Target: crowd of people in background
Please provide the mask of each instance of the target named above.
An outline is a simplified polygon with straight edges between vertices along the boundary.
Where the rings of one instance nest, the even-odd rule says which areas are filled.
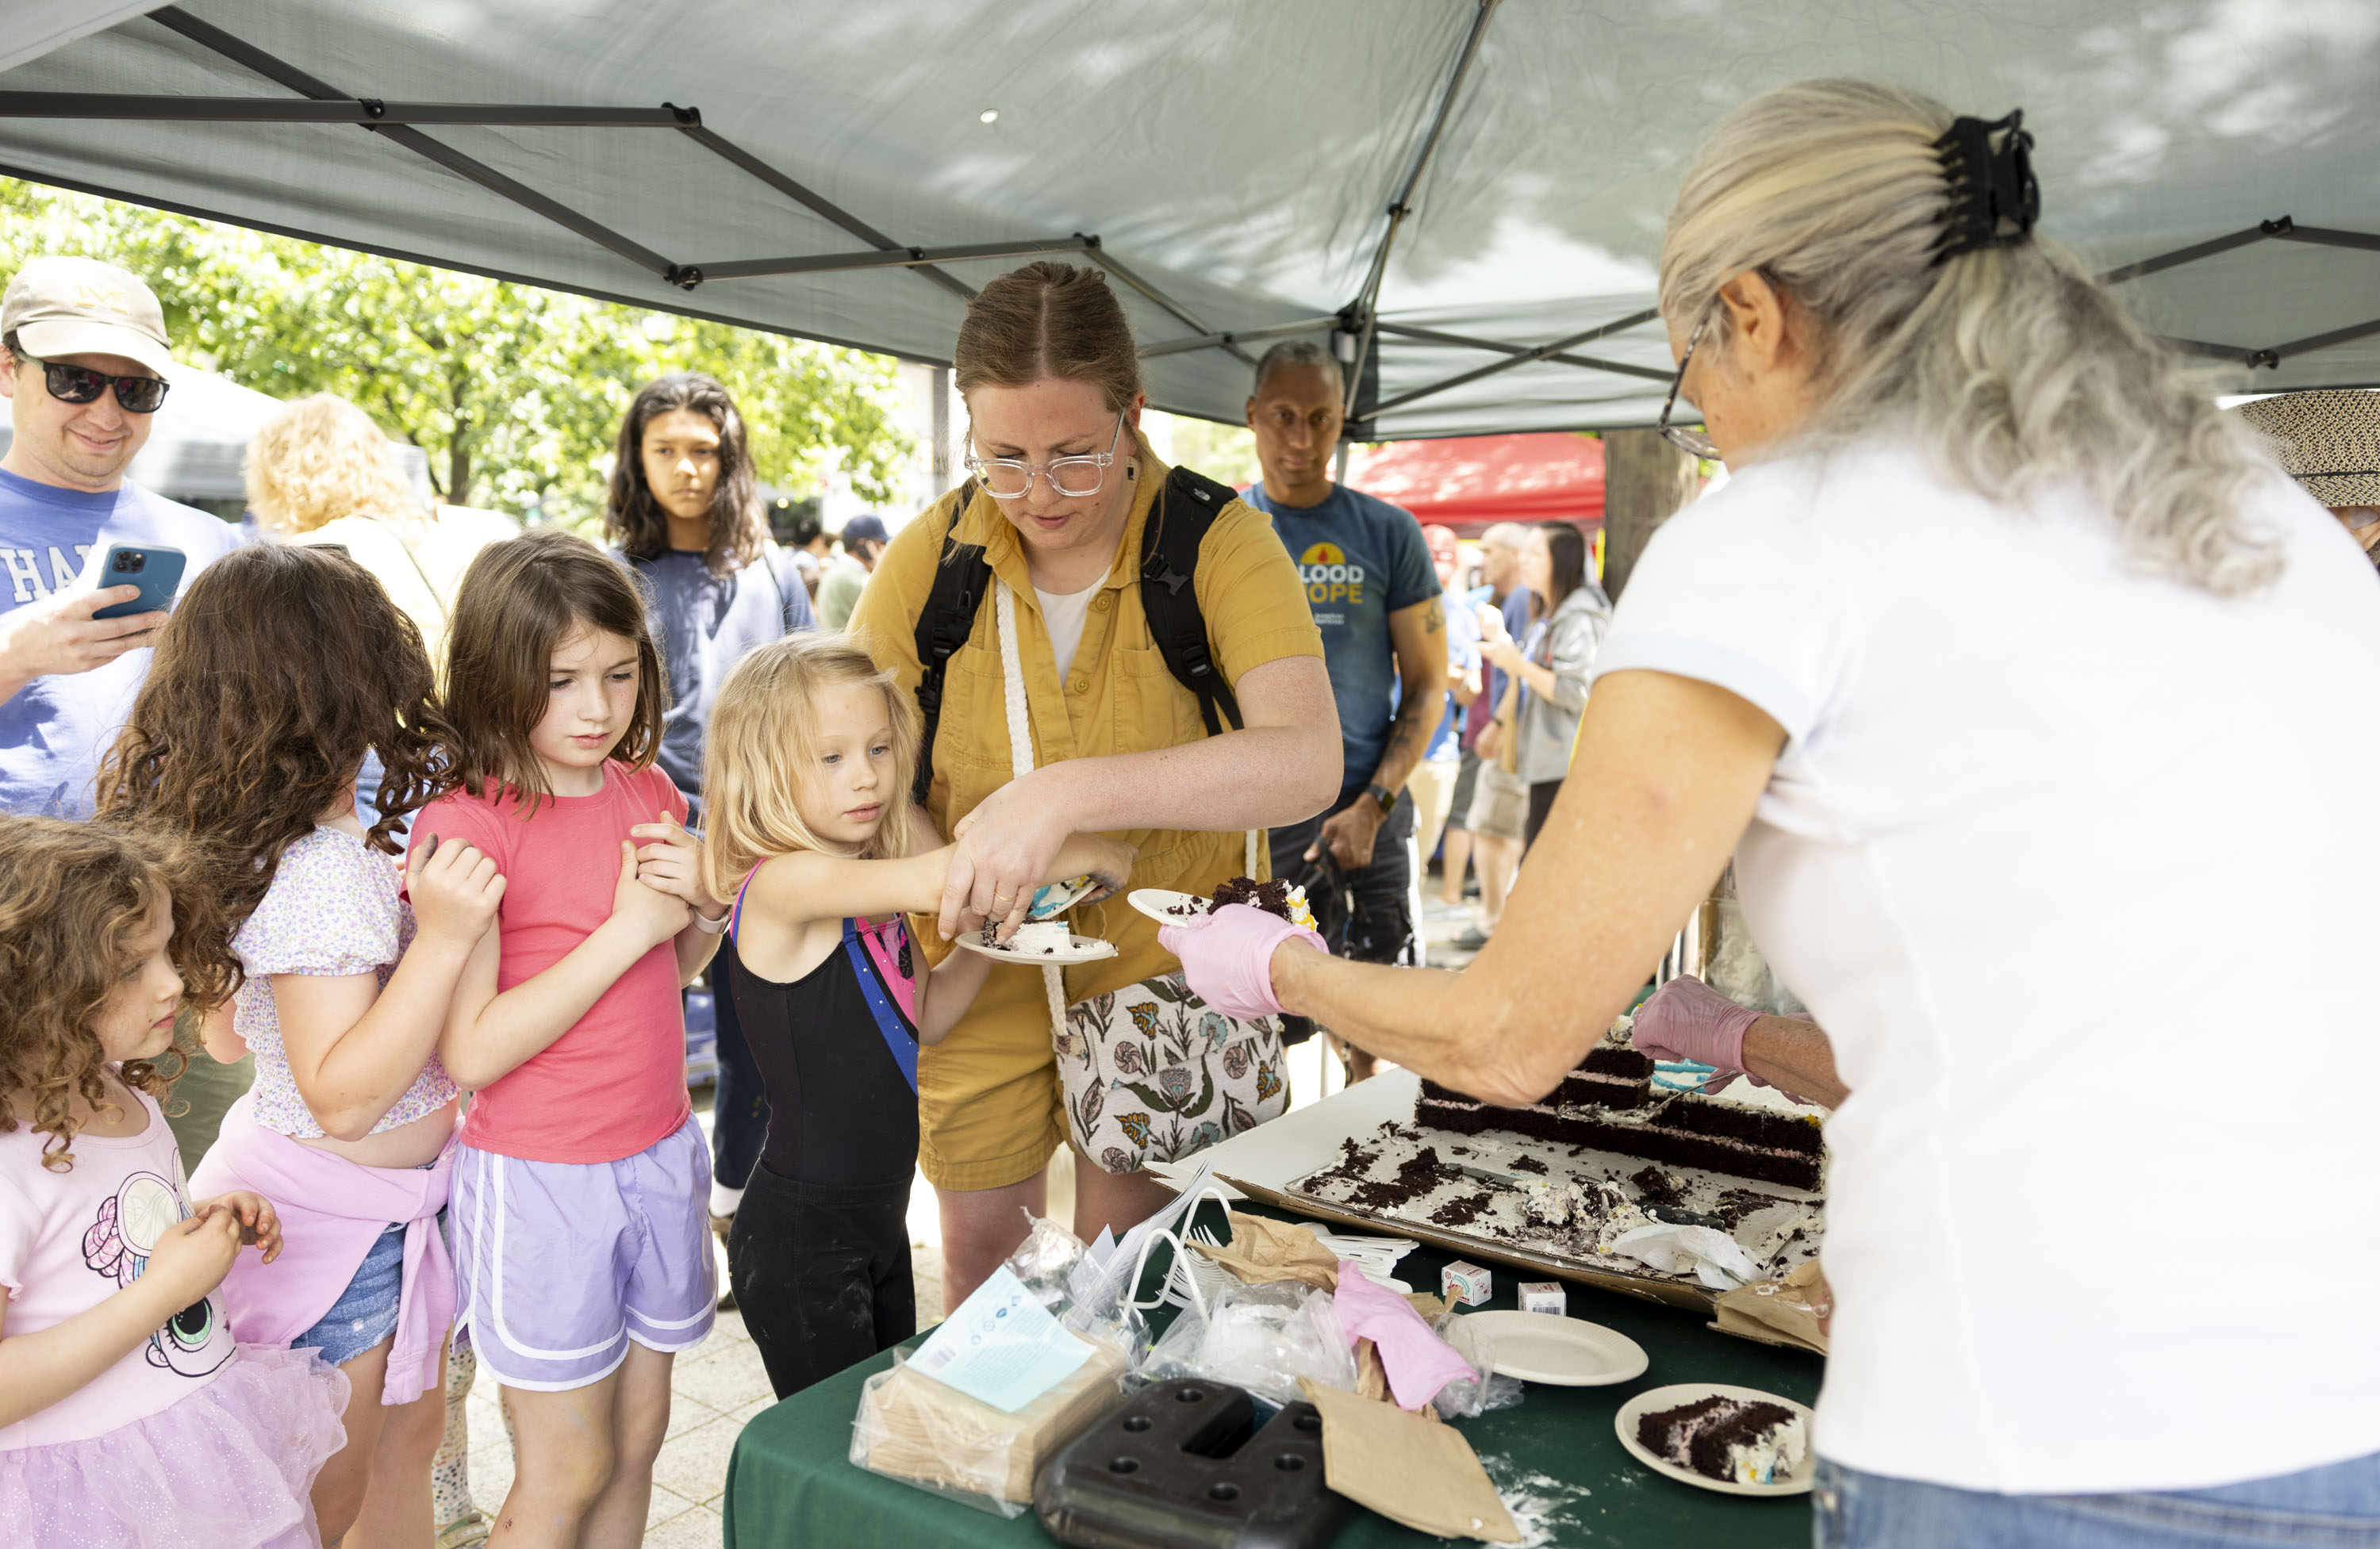
[[[969,423],[966,479],[895,534],[872,518],[771,539],[735,403],[698,371],[644,383],[622,422],[601,545],[418,500],[368,416],[329,396],[289,405],[249,450],[252,535],[126,481],[175,369],[163,308],[141,279],[91,258],[33,260],[0,296],[0,382],[14,425],[0,487],[0,1519],[39,1543],[635,1544],[642,1535],[678,1357],[705,1339],[728,1286],[781,1398],[916,1332],[905,1216],[916,1170],[937,1191],[949,1304],[965,1300],[1047,1211],[1050,1161],[1072,1151],[1078,1237],[1128,1228],[1172,1197],[1160,1169],[1284,1111],[1286,1041],[1319,1024],[1360,1076],[1374,1051],[1494,1104],[1535,1102],[1603,1036],[1730,854],[1773,959],[1825,1020],[1765,1017],[1681,980],[1639,1010],[1638,1047],[1843,1109],[1832,1124],[1828,1271],[1840,1289],[1815,1499],[1827,1542],[2103,1543],[2120,1503],[2127,1543],[2215,1543],[2152,1521],[2259,1523],[2255,1542],[2311,1542],[2380,1511],[2370,1352],[2232,1297],[2139,1299],[2137,1242],[2189,1241],[2210,1210],[2374,1266],[2325,1193],[2268,1180],[2352,1178],[2373,1047],[2353,962],[2374,844],[2350,785],[2380,751],[2380,723],[2331,684],[2380,640],[2364,553],[2380,545],[2380,420],[2369,393],[2298,393],[2250,416],[2286,442],[2295,490],[2071,258],[2040,244],[1943,145],[2014,131],[1892,90],[1832,80],[1772,91],[1732,114],[1701,153],[1665,241],[1661,289],[1679,372],[1709,435],[1663,425],[1682,447],[1755,466],[1663,530],[1616,618],[1574,525],[1491,527],[1471,587],[1455,538],[1331,478],[1347,387],[1330,352],[1292,340],[1257,363],[1246,406],[1262,477],[1240,492],[1155,455],[1132,328],[1099,270],[1036,261],[975,294],[952,350]],[[2207,1126],[2175,1126],[2253,1010],[2331,1079]],[[1272,874],[1305,885],[1318,930],[1236,905],[1158,927],[1114,895]],[[492,1523],[462,1479],[461,1394],[482,1369],[503,1386],[516,1470]],[[1441,911],[1479,879],[1475,974],[1417,974],[1414,884],[1442,833]],[[1056,886],[1071,925],[1115,950],[1075,964],[991,958]],[[685,994],[708,977],[722,1066],[707,1142],[686,1086]],[[2058,1264],[2069,1295],[1978,1295],[1974,1265]],[[2132,971],[2120,990],[2070,945],[2113,931]],[[2123,1220],[2033,1206],[2082,1191],[2126,1201]],[[2007,575],[2034,580],[2025,629],[2010,628]],[[2120,1089],[2074,1083],[2075,1060],[2124,1068]]]
[[[93,259],[40,259],[8,284],[0,371],[16,430],[0,486],[0,949],[11,981],[58,986],[1,1014],[0,1505],[142,1529],[184,1509],[164,1481],[200,1471],[221,1480],[249,1539],[419,1544],[488,1531],[468,1488],[465,1395],[482,1370],[503,1386],[516,1470],[499,1523],[545,1523],[552,1542],[633,1543],[667,1422],[670,1362],[735,1307],[782,1396],[910,1336],[917,1325],[904,1216],[919,1159],[943,1196],[947,1300],[960,1300],[1014,1244],[1057,1144],[1076,1152],[1078,1230],[1128,1227],[1170,1195],[1148,1169],[1283,1110],[1283,1028],[1239,1023],[1213,1050],[1212,1107],[1152,1118],[1099,1113],[1134,1009],[1196,1004],[1136,915],[1100,903],[1132,879],[1199,890],[1268,869],[1304,882],[1339,950],[1375,962],[1416,960],[1411,883],[1457,800],[1455,715],[1484,696],[1483,657],[1510,668],[1505,725],[1523,747],[1544,744],[1528,696],[1561,704],[1573,646],[1533,644],[1575,613],[1577,544],[1539,564],[1548,605],[1483,639],[1450,535],[1330,478],[1344,387],[1334,357],[1300,343],[1267,354],[1247,407],[1264,474],[1240,502],[1148,448],[1132,333],[1097,272],[1038,263],[985,287],[958,342],[975,448],[968,482],[897,537],[870,514],[846,521],[835,553],[809,514],[780,543],[764,522],[745,423],[720,382],[693,371],[646,382],[622,418],[601,547],[564,531],[421,500],[369,415],[327,393],[286,405],[248,448],[249,518],[236,526],[126,481],[173,375],[163,308],[139,277]],[[1125,950],[1104,974],[1009,969],[949,946],[957,929],[1014,925],[1038,886],[1094,877],[1075,918]],[[953,543],[978,544],[994,589],[930,694],[917,638]],[[1140,579],[1143,548],[1185,531],[1189,617],[1224,686],[1202,701]],[[709,1144],[689,1109],[682,997],[709,986],[719,1064]],[[1189,752],[1195,779],[1152,781],[1135,770]],[[1178,509],[1188,490],[1222,508],[1195,529]],[[111,1487],[128,1457],[148,1483]]]

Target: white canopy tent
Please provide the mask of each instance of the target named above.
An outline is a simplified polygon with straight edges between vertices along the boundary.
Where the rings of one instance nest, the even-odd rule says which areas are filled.
[[[2095,0],[1691,1],[1598,9],[1560,0],[1028,0],[651,6],[623,0],[198,0],[150,10],[0,73],[0,171],[273,230],[941,363],[971,286],[1038,252],[1103,264],[1127,296],[1159,407],[1235,421],[1253,354],[1279,336],[1337,337],[1367,439],[1649,423],[1669,376],[1668,345],[1651,313],[1661,218],[1696,139],[1730,105],[1764,87],[1813,75],[1863,74],[1911,83],[1985,117],[2023,107],[2044,193],[2043,230],[2119,275],[2152,323],[2256,389],[2380,384],[2380,8],[2363,0],[2183,0],[2154,9]],[[46,0],[0,0],[6,20]]]

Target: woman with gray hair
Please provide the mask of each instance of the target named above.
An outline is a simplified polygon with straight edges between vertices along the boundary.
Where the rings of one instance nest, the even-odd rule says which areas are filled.
[[[2187,1545],[2374,1542],[2380,1501],[2380,1348],[2225,1275],[2269,1253],[2341,1287],[2380,1283],[2365,1103],[2380,1066],[2361,938],[2380,850],[2350,774],[2380,766],[2380,708],[2333,690],[2339,665],[2380,658],[2380,614],[2353,542],[2272,466],[2071,255],[2031,235],[2039,200],[2019,115],[1984,124],[1909,92],[1828,81],[1767,92],[1723,120],[1690,170],[1666,233],[1659,296],[1688,395],[1736,477],[1659,530],[1616,608],[1572,770],[1495,939],[1462,974],[1336,962],[1254,911],[1229,909],[1165,936],[1208,1001],[1241,1016],[1282,1009],[1318,1018],[1377,1055],[1496,1105],[1528,1105],[1556,1086],[1624,1008],[1731,855],[1749,926],[1817,1022],[1759,1018],[1682,980],[1638,1013],[1638,1048],[1699,1059],[1827,1103],[1832,1347],[1816,1422],[1818,1541],[1828,1545]],[[2314,1078],[2240,1100],[2281,1057]]]

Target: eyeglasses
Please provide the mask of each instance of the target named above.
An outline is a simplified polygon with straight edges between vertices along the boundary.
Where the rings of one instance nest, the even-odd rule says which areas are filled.
[[[42,367],[47,392],[59,401],[74,405],[86,405],[95,402],[112,385],[119,405],[125,412],[146,415],[159,410],[171,384],[156,376],[112,375],[87,367],[45,360],[19,354],[18,358]]]
[[[981,479],[987,490],[996,498],[1014,499],[1028,495],[1035,473],[1042,474],[1056,495],[1077,498],[1098,493],[1104,484],[1107,470],[1114,462],[1124,418],[1119,412],[1110,448],[1104,453],[1060,456],[1039,465],[1015,458],[986,458],[971,454],[963,460],[968,470]]]
[[[1696,346],[1708,323],[1711,313],[1706,309],[1691,333],[1680,359],[1677,373],[1663,405],[1658,423],[1659,433],[1673,445],[1694,456],[1704,459],[1720,459],[1719,450],[1703,431],[1672,425],[1671,421],[1685,374]]]

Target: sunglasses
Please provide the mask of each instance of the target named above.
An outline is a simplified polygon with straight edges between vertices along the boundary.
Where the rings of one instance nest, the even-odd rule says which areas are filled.
[[[82,366],[42,360],[21,355],[18,358],[42,366],[47,392],[59,401],[74,405],[94,404],[112,385],[119,405],[125,412],[144,415],[156,412],[164,401],[171,384],[156,376],[113,375]]]

